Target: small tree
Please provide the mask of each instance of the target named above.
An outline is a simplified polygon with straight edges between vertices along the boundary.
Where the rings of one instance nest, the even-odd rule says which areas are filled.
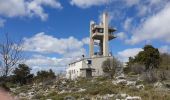
[[[152,45],[145,45],[142,52],[141,50],[134,58],[130,58],[128,63],[127,64],[129,68],[130,66],[130,69],[135,69],[130,71],[134,71],[133,72],[135,71],[140,74],[144,71],[141,70],[143,70],[143,66],[142,68],[143,64],[145,68],[144,73],[145,71],[144,80],[148,82],[153,82],[157,81],[157,73],[156,75],[157,70],[154,70],[159,67],[160,63],[160,54],[158,49],[153,47]]]
[[[15,70],[13,72],[14,76],[13,74],[13,79],[15,83],[20,83],[21,85],[26,84],[26,83],[31,81],[33,77],[33,74],[30,74],[31,69],[26,65],[24,64],[19,64],[17,69],[16,67]]]
[[[160,56],[159,51],[156,47],[155,49],[152,45],[145,45],[144,49],[143,47],[144,51],[140,51],[138,54],[135,58],[135,62],[137,62],[141,63],[145,65],[145,70],[150,70],[154,68],[158,68],[158,67],[160,63]]]
[[[6,33],[5,35],[4,42],[1,42],[0,45],[0,61],[1,59],[0,69],[2,76],[7,77],[9,74],[14,68],[21,60],[22,56],[21,55],[22,48],[21,45],[15,43],[10,40],[8,34]]]
[[[115,58],[111,59],[109,59],[105,60],[102,64],[103,72],[108,76],[112,78],[113,78],[114,74],[115,74],[117,66],[118,67],[122,67],[122,65],[120,61],[119,61]]]

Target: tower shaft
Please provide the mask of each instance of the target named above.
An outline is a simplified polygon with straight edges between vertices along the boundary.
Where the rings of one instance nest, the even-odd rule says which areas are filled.
[[[105,13],[103,15],[103,23],[104,31],[103,44],[103,56],[109,56],[108,49],[108,36],[109,38],[108,31],[108,15],[109,14]]]
[[[90,23],[90,39],[89,50],[90,56],[91,58],[94,54],[94,41],[92,37],[93,33],[92,30],[92,26],[93,28],[94,22],[92,20]]]

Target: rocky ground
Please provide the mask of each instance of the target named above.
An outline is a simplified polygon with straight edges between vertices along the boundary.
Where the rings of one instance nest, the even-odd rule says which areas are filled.
[[[170,86],[168,81],[162,82],[157,82],[153,84],[149,84],[144,82],[138,78],[138,76],[129,77],[125,76],[120,76],[113,79],[108,79],[101,77],[90,79],[80,79],[72,81],[70,80],[63,79],[59,79],[51,81],[29,85],[19,86],[11,88],[12,94],[22,100],[170,100]]]

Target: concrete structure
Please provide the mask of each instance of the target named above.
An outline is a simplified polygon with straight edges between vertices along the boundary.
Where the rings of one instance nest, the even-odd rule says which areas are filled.
[[[109,47],[108,42],[113,39],[115,38],[113,34],[114,31],[117,31],[113,28],[109,27],[108,20],[108,15],[109,14],[105,13],[103,15],[103,21],[98,25],[94,23],[96,22],[91,21],[90,24],[90,39],[89,50],[90,48],[89,55],[91,57],[87,58],[84,58],[84,57],[80,60],[70,63],[68,69],[65,71],[67,71],[66,76],[68,78],[74,79],[78,77],[88,77],[86,78],[97,76],[101,76],[105,73],[103,73],[102,64],[105,60],[109,59],[113,59],[112,55],[109,52]],[[100,52],[96,52],[94,49],[95,45],[94,47],[95,43],[96,45],[95,41],[98,41],[99,51]]]
[[[109,54],[109,50],[108,41],[109,41],[115,38],[113,34],[111,34],[115,31],[117,31],[113,28],[109,27],[108,20],[108,15],[109,14],[105,13],[103,15],[103,22],[102,22],[98,25],[95,24],[95,22],[91,21],[90,26],[90,43],[89,45],[90,49],[89,54],[90,52],[90,57],[94,57],[95,56],[94,49],[94,44],[95,40],[99,41],[99,45],[100,51],[99,49],[98,55],[103,56],[110,56]]]

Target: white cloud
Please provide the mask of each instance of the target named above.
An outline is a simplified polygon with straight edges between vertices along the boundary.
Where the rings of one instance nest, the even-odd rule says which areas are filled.
[[[127,18],[124,23],[124,28],[126,31],[131,29],[132,25],[132,18]]]
[[[50,58],[51,57],[47,57],[40,55],[35,55],[31,58],[26,60],[26,64],[30,65],[31,66],[42,66],[51,67],[49,66],[53,67],[58,66],[62,66],[61,63],[61,61],[64,59],[58,59],[54,57]]]
[[[80,41],[77,39],[71,36],[72,37],[66,38],[61,38],[59,39],[49,35],[47,35],[43,32],[39,33],[38,33],[34,36],[30,38],[24,38],[24,44],[23,42],[24,50],[27,51],[37,52],[44,53],[54,53],[62,55],[68,57],[77,57],[82,55],[86,53],[84,48],[83,47],[83,46],[88,43],[84,43],[88,41],[84,41],[88,38],[82,39],[82,41]]]
[[[121,61],[126,62],[127,62],[129,57],[133,57],[139,53],[139,52],[143,50],[142,48],[129,48],[131,49],[126,49],[122,51],[118,52],[118,57]]]
[[[64,71],[64,68],[66,68],[67,64],[73,61],[74,60],[79,59],[83,56],[81,55],[86,55],[86,50],[82,47],[87,44],[88,44],[89,38],[84,38],[81,40],[79,40],[73,37],[63,38],[57,38],[50,35],[48,35],[43,32],[39,33],[37,33],[37,34],[29,38],[24,38],[23,41],[23,49],[26,53],[28,51],[33,52],[33,56],[27,59],[26,59],[25,63],[30,66],[33,70],[34,73],[39,70],[47,70],[51,68],[52,69],[57,72],[62,71]],[[49,54],[54,54],[54,57],[50,57]]]
[[[125,0],[127,6],[132,6],[137,4],[141,1],[139,0]]]
[[[137,10],[138,8],[138,16],[145,16],[147,13],[148,12],[150,11],[150,7],[149,7],[145,5],[138,5]]]
[[[3,27],[5,22],[7,21],[5,20],[0,18],[0,27]]]
[[[170,20],[170,4],[167,4],[160,12],[150,17],[143,22],[133,33],[132,37],[128,40],[126,42],[130,44],[134,44],[144,41],[151,40],[155,40],[157,39],[165,41],[169,43],[170,43],[170,28],[169,30],[170,22],[169,24]]]
[[[170,47],[167,45],[163,45],[165,46],[161,46],[159,49],[160,52],[163,53],[170,53]]]
[[[124,32],[120,32],[116,34],[116,37],[119,39],[123,40],[127,38],[127,36]]]
[[[89,44],[90,40],[90,38],[88,37],[84,38],[83,37],[82,42],[85,44]]]
[[[92,6],[98,6],[106,4],[110,2],[110,0],[71,0],[70,3],[71,5],[75,5],[81,8],[88,8]]]
[[[40,55],[32,55],[34,56],[30,58],[25,61],[25,65],[26,63],[31,68],[33,73],[37,73],[35,72],[42,70],[47,70],[51,69],[56,72],[64,71],[64,68],[66,68],[67,64],[71,62],[73,60],[70,58],[64,58],[48,57]]]
[[[152,5],[154,4],[158,4],[163,0],[150,0],[150,2]],[[165,1],[166,1],[167,0],[165,0]]]
[[[17,17],[30,16],[28,17],[36,16],[40,17],[42,20],[46,20],[48,16],[48,14],[44,12],[44,6],[53,7],[51,8],[61,9],[62,7],[60,3],[56,0],[0,0],[0,16],[9,17]]]
[[[26,4],[24,1],[25,0],[0,0],[0,15],[11,17],[21,15],[22,16],[26,14],[25,11],[26,13],[26,6],[25,8]]]
[[[25,63],[30,66],[34,66],[45,67],[67,67],[65,66],[73,60],[70,58],[63,58],[51,57],[40,55],[33,55],[33,57],[32,57],[28,59],[27,59]]]

